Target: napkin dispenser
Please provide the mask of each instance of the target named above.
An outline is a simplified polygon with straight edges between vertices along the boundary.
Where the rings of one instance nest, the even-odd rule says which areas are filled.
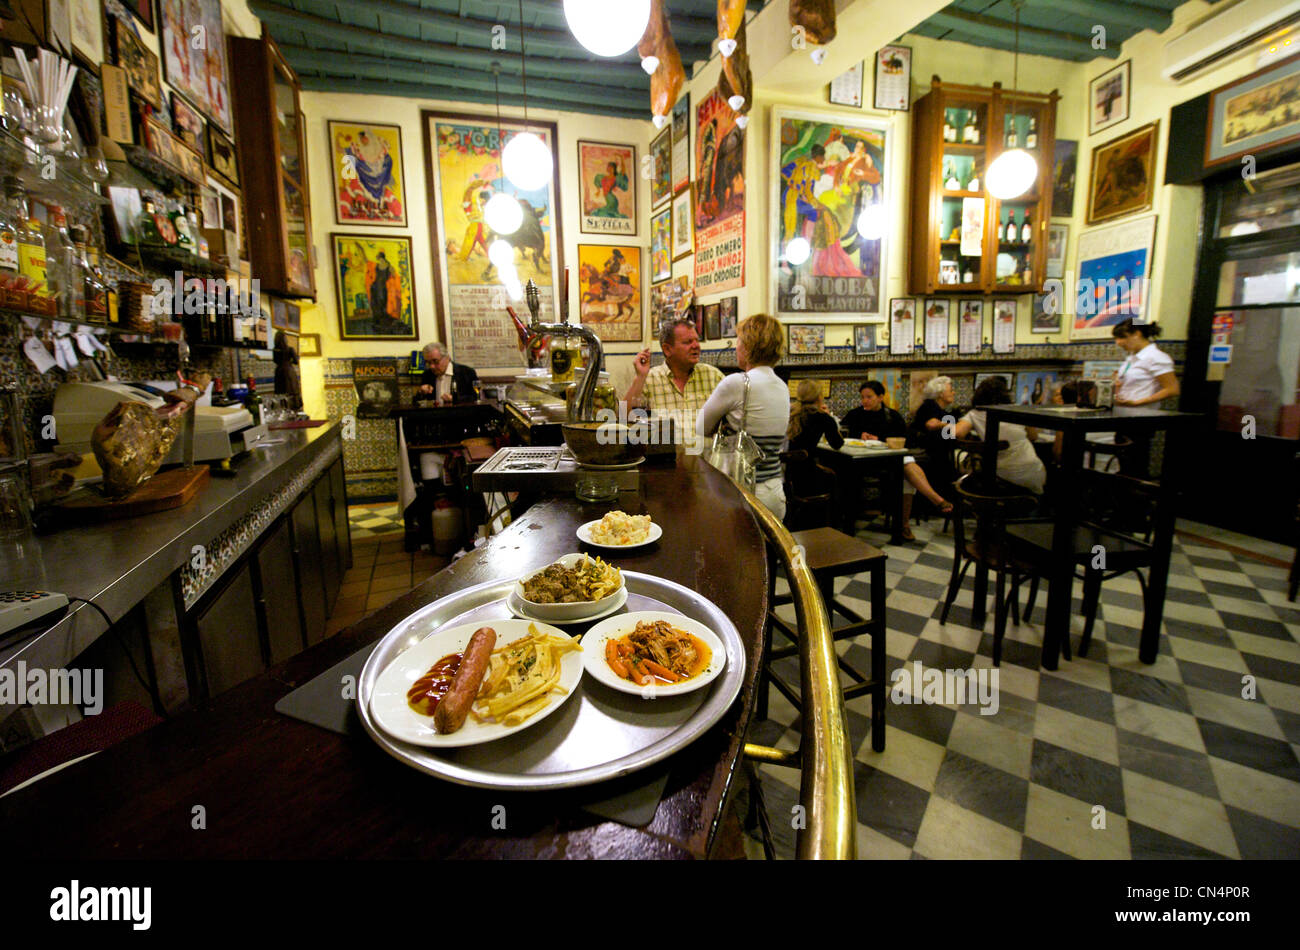
[[[1114,404],[1114,380],[1080,380],[1077,389],[1077,406],[1084,408],[1112,409]]]

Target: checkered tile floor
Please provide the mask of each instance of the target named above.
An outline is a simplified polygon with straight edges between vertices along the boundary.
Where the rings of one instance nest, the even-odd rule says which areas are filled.
[[[349,506],[349,522],[353,538],[362,539],[404,531],[404,523],[397,502],[390,503],[360,504]]]
[[[1000,673],[1000,707],[994,715],[980,715],[979,706],[888,704],[886,752],[872,752],[868,696],[851,701],[846,709],[854,753],[860,858],[1295,858],[1300,856],[1300,603],[1286,602],[1287,548],[1259,554],[1261,543],[1202,526],[1179,523],[1158,662],[1148,667],[1137,659],[1142,594],[1133,575],[1106,582],[1089,657],[1061,663],[1056,673],[1039,669],[1043,591],[1030,625],[1009,626]],[[903,547],[888,545],[888,673],[916,660],[939,669],[991,668],[992,606],[983,633],[968,626],[972,594],[969,575],[944,627],[938,621],[952,560],[952,540],[936,519],[914,529],[918,540]],[[789,816],[798,799],[798,770],[763,765],[758,771],[779,857],[793,857],[795,836]],[[792,706],[773,689],[768,720],[754,722],[749,740],[793,750],[798,745],[800,722]],[[846,605],[870,614],[866,576],[839,580],[837,589]],[[855,667],[869,670],[869,637],[836,645]],[[1083,626],[1076,585],[1073,647]],[[751,856],[763,856],[755,836],[745,843]],[[863,530],[859,536],[880,546],[884,536]],[[796,658],[787,670],[798,683]]]

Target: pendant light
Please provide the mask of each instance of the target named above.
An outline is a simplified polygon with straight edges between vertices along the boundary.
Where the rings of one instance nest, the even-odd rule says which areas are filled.
[[[501,159],[505,178],[522,191],[534,191],[544,187],[552,176],[553,162],[551,151],[536,133],[526,130],[514,135],[502,150]],[[524,109],[524,125],[528,126],[528,114],[526,80],[526,48],[524,38],[523,9],[522,0],[519,0],[521,47],[521,72]]]
[[[1038,164],[1035,158],[1023,149],[1015,148],[1003,152],[990,164],[985,176],[985,185],[990,194],[1001,200],[1009,200],[1019,197],[1033,187],[1038,175]],[[1012,103],[1014,108],[1018,86],[1018,62],[1020,11],[1024,0],[1013,0],[1013,6],[1016,12],[1015,50]]]
[[[648,25],[651,11],[651,0],[622,0],[613,11],[608,0],[564,0],[564,14],[570,30],[579,43],[590,52],[603,57],[620,56],[634,47],[641,39]]]
[[[866,240],[880,240],[883,236],[884,232],[885,216],[883,206],[879,204],[869,204],[860,214],[856,225],[859,235]]]
[[[797,267],[807,261],[811,253],[811,246],[805,237],[795,237],[788,242],[785,249],[785,260],[790,264]]]
[[[516,232],[522,224],[523,211],[515,197],[498,190],[492,196],[484,207],[484,219],[489,228],[498,235],[508,236]],[[503,139],[500,111],[499,84],[500,63],[492,62],[492,69],[496,91],[496,113],[498,129],[498,145]]]

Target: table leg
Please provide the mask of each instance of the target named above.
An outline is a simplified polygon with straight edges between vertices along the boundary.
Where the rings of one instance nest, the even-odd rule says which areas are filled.
[[[1052,540],[1052,555],[1047,574],[1049,585],[1041,663],[1044,669],[1056,671],[1062,644],[1069,633],[1074,573],[1073,531],[1076,519],[1077,477],[1082,467],[1083,441],[1082,433],[1067,428],[1064,435]]]
[[[886,660],[887,652],[886,641],[888,629],[886,607],[885,569],[883,564],[878,564],[871,570],[871,619],[877,623],[879,631],[871,637],[871,678],[877,684],[872,693],[871,718],[872,749],[882,753],[885,749],[885,714],[888,685],[886,681]]]
[[[1139,659],[1146,664],[1155,664],[1159,651],[1159,641],[1175,525],[1177,497],[1177,481],[1183,462],[1175,456],[1175,451],[1181,448],[1183,442],[1173,430],[1168,430],[1161,470],[1160,486],[1154,518],[1152,544],[1152,561],[1145,593],[1144,617],[1139,646]]]
[[[976,562],[974,571],[973,584],[973,595],[971,619],[972,626],[978,629],[982,629],[986,619],[986,605],[988,593],[988,570],[982,563]]]
[[[997,445],[1000,425],[997,418],[988,414],[985,435],[985,443],[981,465],[982,478],[991,486],[996,479]],[[974,574],[974,594],[971,619],[972,625],[978,629],[982,629],[986,619],[986,607],[988,591],[988,570],[983,564],[976,562]]]
[[[891,543],[898,545],[903,544],[902,531],[905,526],[903,520],[903,472],[902,455],[890,460],[888,468],[888,481],[891,486],[890,508],[892,524]]]

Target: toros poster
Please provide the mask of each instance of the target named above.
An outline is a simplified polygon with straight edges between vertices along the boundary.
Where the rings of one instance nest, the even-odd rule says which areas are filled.
[[[542,321],[553,322],[557,314],[555,289],[561,265],[558,254],[558,180],[556,174],[540,188],[526,192],[504,178],[500,160],[501,147],[525,128],[518,122],[501,122],[501,142],[495,117],[442,115],[427,111],[423,113],[429,192],[436,202],[431,224],[441,322],[456,361],[478,369],[523,366],[516,333],[505,308],[511,304],[526,322],[529,315],[521,299],[511,299],[507,289],[508,277],[488,258],[488,249],[498,236],[489,229],[483,213],[487,203],[497,191],[516,197],[523,211],[523,222],[513,234],[501,236],[512,246],[515,274],[521,287],[532,278],[540,288]],[[550,149],[556,170],[554,123],[534,121],[527,126]]]
[[[772,208],[773,259],[776,269],[774,312],[779,316],[819,316],[861,321],[864,315],[882,318],[881,276],[884,272],[883,226],[888,181],[886,127],[866,120],[846,123],[843,116],[822,116],[773,108],[773,163],[775,167]],[[786,248],[798,237],[807,242],[807,256],[797,264],[791,263]],[[858,229],[865,212],[866,236]]]
[[[714,90],[697,106],[695,224],[694,278],[697,297],[739,288],[744,285],[745,253],[745,215],[744,130],[737,126],[734,113],[724,99]]]

